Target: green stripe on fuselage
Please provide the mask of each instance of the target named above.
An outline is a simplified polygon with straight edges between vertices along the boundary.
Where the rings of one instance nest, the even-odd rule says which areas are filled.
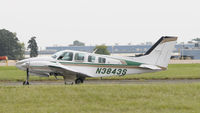
[[[136,62],[125,60],[125,61],[128,67],[129,66],[139,66],[143,63]]]

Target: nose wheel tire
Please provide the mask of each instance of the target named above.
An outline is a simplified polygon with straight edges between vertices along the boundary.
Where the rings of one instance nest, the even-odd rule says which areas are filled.
[[[29,85],[29,82],[28,81],[24,81],[23,84],[24,85]]]

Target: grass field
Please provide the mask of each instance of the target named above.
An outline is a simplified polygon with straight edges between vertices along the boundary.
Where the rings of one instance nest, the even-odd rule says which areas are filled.
[[[200,64],[173,64],[169,65],[169,66],[167,71],[156,72],[154,73],[139,74],[133,75],[128,75],[120,77],[119,76],[111,77],[105,77],[102,79],[170,79],[195,78],[200,78]],[[0,81],[21,81],[25,80],[26,75],[25,71],[18,70],[16,67],[12,66],[7,67],[1,66],[0,69]],[[31,80],[55,80],[55,78],[53,77],[48,78],[44,77],[31,76],[30,79]],[[98,78],[88,78],[91,79],[100,79]],[[58,78],[61,79],[63,78]]]
[[[0,86],[0,113],[95,113],[110,113],[108,112],[117,113],[200,113],[200,83],[186,84],[163,84],[144,84],[122,85],[80,85],[66,86],[62,85],[38,86]]]
[[[156,84],[120,84],[110,84],[102,85],[96,84],[66,85],[50,85],[16,86],[8,86],[0,85],[0,113],[81,113],[114,113],[180,113],[200,113],[200,83],[180,83],[172,84],[162,83]],[[107,77],[103,79],[168,79],[191,78],[200,78],[200,64],[170,64],[168,70],[160,72],[134,75],[130,75],[121,77]],[[26,72],[19,70],[15,67],[0,67],[0,81],[24,81]],[[54,76],[49,78],[44,77],[31,76],[31,80],[55,80]]]

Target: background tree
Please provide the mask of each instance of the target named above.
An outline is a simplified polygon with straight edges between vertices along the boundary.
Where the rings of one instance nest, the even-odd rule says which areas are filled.
[[[20,43],[16,35],[16,33],[13,33],[5,29],[0,29],[0,56],[6,56],[9,58],[7,59],[18,60],[23,59],[24,57],[25,48],[23,43]]]
[[[73,41],[73,44],[69,45],[70,46],[85,46],[85,43],[81,42],[77,40]]]
[[[32,37],[28,42],[29,46],[28,44],[28,49],[30,49],[30,57],[37,57],[38,55],[38,48],[37,43],[35,39],[36,39],[36,37]]]
[[[94,53],[99,54],[109,55],[111,53],[107,50],[107,46],[103,45],[98,45],[100,46],[96,46],[94,50],[95,50],[97,51]]]
[[[194,38],[196,39],[192,39],[192,41],[200,42],[200,38]]]

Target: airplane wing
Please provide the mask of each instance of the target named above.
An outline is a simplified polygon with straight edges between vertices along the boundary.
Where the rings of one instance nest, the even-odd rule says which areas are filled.
[[[79,71],[65,66],[59,65],[48,65],[49,68],[54,72],[59,73],[66,76],[77,76],[75,75],[80,74],[80,75],[85,77],[89,77],[93,76]]]

